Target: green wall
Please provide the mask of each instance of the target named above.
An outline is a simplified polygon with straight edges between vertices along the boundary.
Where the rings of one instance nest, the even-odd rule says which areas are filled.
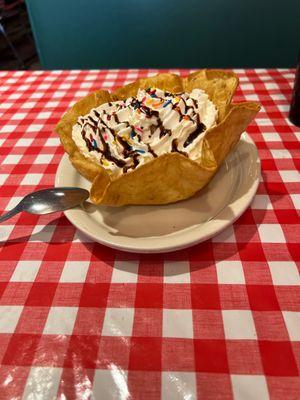
[[[42,67],[49,69],[88,68],[175,67],[290,67],[295,65],[300,43],[300,0],[163,0],[26,0],[36,43]]]

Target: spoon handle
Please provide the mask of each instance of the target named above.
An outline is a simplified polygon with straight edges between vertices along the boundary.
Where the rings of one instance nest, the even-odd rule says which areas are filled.
[[[19,207],[19,203],[18,205],[3,215],[0,216],[0,223],[3,222],[8,219],[12,217],[22,211],[23,210]]]

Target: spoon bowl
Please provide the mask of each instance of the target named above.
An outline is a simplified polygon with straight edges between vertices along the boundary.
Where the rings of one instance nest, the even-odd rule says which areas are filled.
[[[17,205],[17,206],[0,217],[0,222],[4,221],[18,213],[24,211],[28,212],[28,213],[41,215],[69,209],[74,207],[82,203],[89,198],[89,191],[81,188],[71,187],[63,187],[59,188],[55,188],[40,190],[29,194],[22,199]]]

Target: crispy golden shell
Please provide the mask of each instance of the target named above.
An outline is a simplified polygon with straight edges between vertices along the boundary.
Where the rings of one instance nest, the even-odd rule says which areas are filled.
[[[61,119],[56,127],[56,131],[59,135],[64,149],[69,155],[70,161],[80,174],[92,182],[90,197],[95,204],[101,204],[113,206],[120,206],[128,204],[166,204],[185,199],[191,196],[207,184],[211,179],[227,155],[239,140],[242,133],[260,109],[260,104],[253,102],[248,102],[235,104],[231,102],[238,84],[238,78],[233,72],[218,70],[200,70],[184,78],[171,74],[162,74],[149,78],[143,78],[116,90],[112,93],[102,90],[94,92],[77,102]],[[72,128],[79,116],[89,113],[91,109],[110,101],[122,100],[136,95],[139,88],[155,87],[175,93],[184,91],[189,92],[196,88],[204,89],[218,110],[218,118],[217,125],[206,132],[200,144],[201,148],[201,157],[194,161],[178,153],[168,153],[156,158],[134,170],[116,177],[112,175],[104,168],[81,154],[72,138]]]

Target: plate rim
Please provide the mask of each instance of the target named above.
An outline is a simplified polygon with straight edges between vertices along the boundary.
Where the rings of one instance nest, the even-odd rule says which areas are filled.
[[[66,217],[77,229],[85,234],[89,238],[111,248],[133,253],[165,253],[184,249],[205,241],[224,231],[227,227],[231,225],[244,213],[251,203],[256,193],[260,181],[261,171],[261,164],[257,148],[254,141],[252,139],[245,131],[241,136],[241,140],[253,145],[253,150],[255,154],[256,177],[249,189],[243,196],[230,202],[214,217],[210,220],[204,223],[204,224],[210,228],[207,233],[203,235],[199,234],[192,239],[184,240],[185,232],[182,233],[183,239],[181,244],[167,245],[163,245],[155,247],[152,246],[148,247],[144,245],[147,243],[142,243],[146,238],[129,238],[136,243],[136,245],[126,245],[104,239],[98,236],[96,236],[80,224],[80,219],[76,218],[76,208],[63,211]],[[232,218],[225,220],[216,219],[221,214],[229,211],[229,207],[240,201],[241,197],[244,200],[241,207],[237,209]],[[55,186],[58,187],[61,176],[61,172],[64,163],[69,156],[65,153],[61,159],[56,172],[55,181]],[[193,230],[197,232],[201,225],[196,225]],[[160,239],[168,235],[161,235]]]

